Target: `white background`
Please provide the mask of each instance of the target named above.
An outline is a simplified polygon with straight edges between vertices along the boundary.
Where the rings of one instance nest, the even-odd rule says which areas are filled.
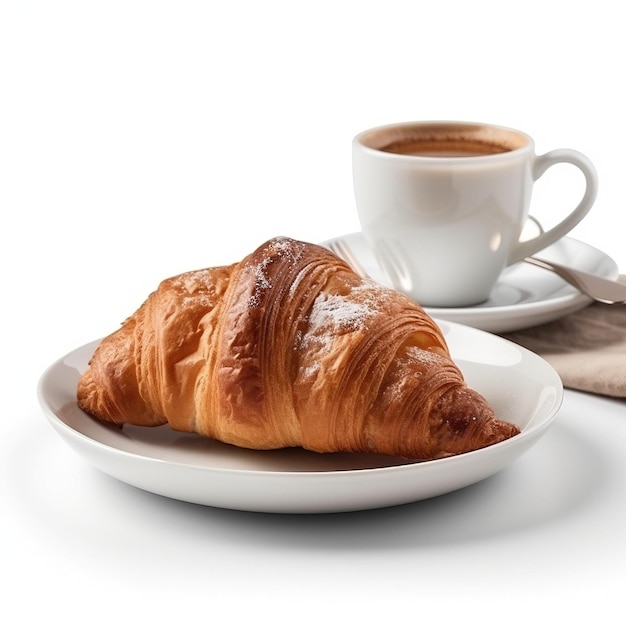
[[[378,124],[416,119],[464,119],[518,127],[534,136],[538,153],[559,147],[577,148],[593,159],[601,179],[597,205],[571,236],[603,249],[626,271],[624,244],[625,48],[619,1],[326,1],[6,1],[0,3],[0,170],[3,384],[1,570],[9,576],[1,591],[0,613],[18,611],[7,623],[26,623],[41,610],[67,624],[213,621],[223,613],[226,622],[350,623],[399,619],[447,623],[473,615],[494,623],[518,623],[535,617],[605,616],[623,610],[618,594],[626,581],[624,537],[615,531],[614,519],[625,521],[624,499],[607,501],[599,514],[590,514],[594,493],[516,521],[504,511],[493,517],[499,495],[511,503],[506,485],[528,489],[519,471],[508,481],[448,498],[387,511],[312,518],[236,513],[171,502],[123,485],[91,468],[55,436],[39,410],[34,388],[43,369],[63,354],[116,328],[163,278],[181,271],[235,261],[274,234],[318,241],[359,228],[352,197],[350,141],[358,131]],[[577,199],[579,180],[568,172],[554,172],[538,183],[532,212],[548,223]],[[594,420],[592,399],[568,393],[564,409],[578,419]],[[602,459],[602,445],[616,445],[614,433],[598,433],[595,452]]]

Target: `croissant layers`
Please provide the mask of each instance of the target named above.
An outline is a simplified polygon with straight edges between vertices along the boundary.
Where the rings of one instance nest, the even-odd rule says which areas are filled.
[[[282,237],[271,240],[234,265],[193,271],[164,280],[133,315],[99,344],[77,387],[78,405],[87,413],[109,423],[153,426],[168,424],[173,429],[208,437],[241,447],[260,449],[299,447],[318,452],[365,452],[425,460],[458,454],[494,444],[519,433],[518,427],[497,418],[482,396],[467,386],[449,353],[442,331],[423,309],[404,295],[355,274],[345,263],[323,247]]]

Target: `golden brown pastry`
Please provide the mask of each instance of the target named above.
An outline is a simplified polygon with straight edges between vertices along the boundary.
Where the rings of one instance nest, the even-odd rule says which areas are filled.
[[[76,389],[79,407],[107,423],[153,426],[168,423],[175,430],[192,432],[238,446],[259,449],[300,447],[319,452],[367,452],[417,459],[434,459],[481,448],[518,434],[517,426],[497,419],[483,397],[467,387],[457,366],[453,363],[440,329],[424,310],[404,295],[358,276],[345,263],[323,247],[286,238],[274,238],[235,265],[189,272],[163,281],[136,312],[98,346]]]

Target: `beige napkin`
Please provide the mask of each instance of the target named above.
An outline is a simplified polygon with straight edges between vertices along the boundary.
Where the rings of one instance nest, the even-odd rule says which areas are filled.
[[[553,366],[559,374],[565,387],[615,397],[626,397],[626,305],[609,305],[594,303],[587,307],[564,318],[525,330],[504,334],[503,336],[537,353]],[[620,277],[620,281],[626,283],[626,275]]]

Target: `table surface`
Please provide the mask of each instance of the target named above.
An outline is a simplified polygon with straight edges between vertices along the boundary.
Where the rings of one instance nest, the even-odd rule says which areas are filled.
[[[532,449],[496,476],[455,493],[394,508],[333,515],[276,515],[223,510],[167,499],[126,485],[94,469],[59,438],[44,418],[34,391],[44,369],[65,353],[115,329],[163,278],[185,270],[232,262],[275,234],[320,241],[358,229],[351,188],[350,140],[360,129],[386,122],[415,118],[483,119],[526,129],[537,138],[537,151],[572,146],[590,155],[600,174],[601,191],[592,213],[570,234],[610,254],[626,274],[623,229],[616,227],[621,207],[624,93],[609,77],[619,75],[625,52],[618,14],[591,13],[567,4],[567,27],[550,3],[528,9],[513,23],[490,3],[432,3],[417,10],[408,3],[389,0],[384,14],[364,2],[358,14],[342,3],[320,2],[313,13],[290,3],[235,3],[211,10],[202,3],[113,3],[107,8],[64,0],[57,3],[3,3],[0,36],[10,54],[0,77],[11,97],[0,99],[2,237],[4,416],[0,448],[2,622],[30,625],[42,611],[68,624],[189,622],[196,619],[243,623],[264,618],[276,623],[366,622],[406,618],[450,623],[478,615],[484,623],[559,622],[574,617],[618,624],[626,575],[626,401],[568,391],[554,425]],[[537,185],[533,203],[569,205],[580,192],[578,178],[559,173]],[[415,23],[442,23],[453,4],[458,17],[446,30],[460,39],[457,51],[442,50],[435,29],[414,40]],[[577,46],[577,32],[603,32],[603,46]],[[583,82],[598,92],[601,113],[579,99]],[[477,19],[478,5],[494,13],[504,32]],[[533,50],[505,44],[533,30]],[[507,46],[506,70],[491,46]],[[414,83],[415,59],[431,59]],[[569,51],[547,65],[545,49]],[[517,101],[518,79],[528,86],[528,99]],[[459,88],[476,95],[459,100]],[[277,25],[279,14],[291,28]]]

